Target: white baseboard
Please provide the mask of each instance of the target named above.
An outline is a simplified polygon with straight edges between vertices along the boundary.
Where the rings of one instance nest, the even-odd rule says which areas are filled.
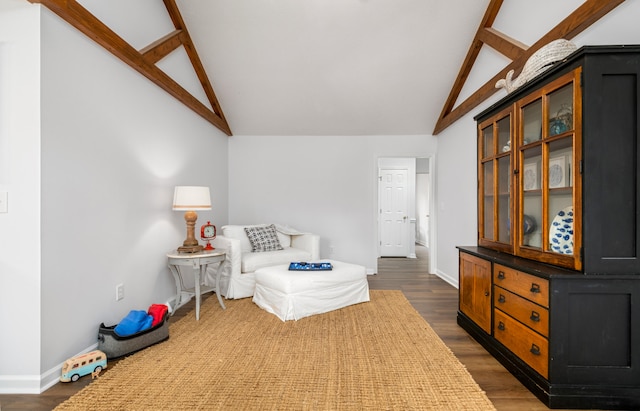
[[[53,386],[59,382],[64,361],[40,375],[0,375],[0,394],[40,394]],[[75,355],[80,355],[93,350],[97,349],[97,343]]]
[[[436,275],[454,287],[457,288],[459,287],[458,279],[457,275],[453,277],[439,270],[436,270]]]
[[[50,388],[59,382],[60,382],[61,371],[62,369],[62,364],[61,364],[47,371],[42,375],[41,386],[41,392],[43,392]],[[86,352],[91,351],[90,349]]]
[[[0,377],[0,394],[39,394],[42,392],[40,386],[40,375],[4,375]]]

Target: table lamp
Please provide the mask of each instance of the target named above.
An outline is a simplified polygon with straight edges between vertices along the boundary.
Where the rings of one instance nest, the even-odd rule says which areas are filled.
[[[184,217],[187,227],[187,237],[182,246],[178,248],[178,252],[191,253],[199,252],[203,249],[195,237],[195,226],[197,218],[197,210],[211,210],[210,192],[208,187],[194,186],[176,186],[174,191],[173,210],[180,211],[185,211]]]

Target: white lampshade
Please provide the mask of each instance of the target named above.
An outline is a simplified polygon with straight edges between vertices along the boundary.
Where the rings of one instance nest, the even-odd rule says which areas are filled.
[[[211,203],[209,187],[193,186],[176,186],[174,191],[173,210],[184,211],[211,210]]]

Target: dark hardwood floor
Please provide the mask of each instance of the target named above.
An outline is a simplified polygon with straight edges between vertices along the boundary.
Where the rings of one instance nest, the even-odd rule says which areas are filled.
[[[414,307],[431,326],[471,374],[487,395],[498,411],[550,410],[530,392],[479,344],[457,325],[456,318],[458,306],[458,290],[434,274],[428,274],[428,252],[424,247],[416,246],[417,259],[391,258],[383,258],[379,259],[377,276],[369,276],[370,289],[400,289]]]
[[[549,410],[549,409],[524,387],[456,323],[458,296],[458,290],[433,274],[428,274],[428,253],[424,247],[416,247],[417,259],[385,258],[379,260],[378,275],[369,276],[370,289],[400,289],[414,307],[432,327],[446,344],[465,366],[499,411]],[[36,395],[0,395],[0,411],[18,410],[45,411],[50,410],[91,382],[91,378],[87,376],[74,383],[59,383],[42,394]],[[173,319],[182,317],[192,309],[194,300],[177,311]],[[203,298],[210,298],[210,294]]]

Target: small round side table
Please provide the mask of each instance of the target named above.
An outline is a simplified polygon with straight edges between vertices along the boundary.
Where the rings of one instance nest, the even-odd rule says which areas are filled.
[[[199,315],[201,298],[201,294],[208,292],[214,291],[222,308],[226,309],[220,293],[220,267],[225,259],[225,253],[222,251],[202,251],[194,253],[180,253],[176,250],[167,253],[168,265],[175,279],[177,292],[176,294],[175,305],[172,309],[173,312],[189,301],[194,295],[196,299],[196,320],[199,320]],[[208,265],[218,263],[216,275],[215,287],[206,286],[201,283],[205,275]],[[182,274],[179,269],[180,266],[191,266],[194,276],[194,288],[186,288],[183,281]]]

